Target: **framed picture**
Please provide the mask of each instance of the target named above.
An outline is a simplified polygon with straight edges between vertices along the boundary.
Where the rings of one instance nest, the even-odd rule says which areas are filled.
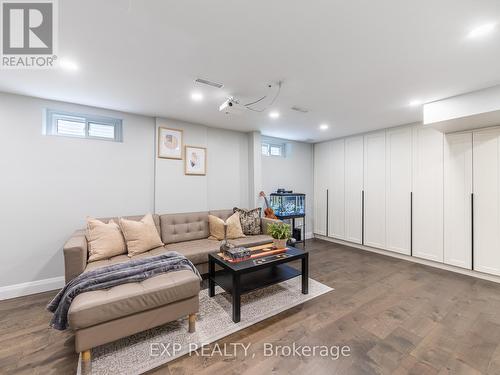
[[[177,159],[182,159],[183,143],[183,132],[182,130],[159,127],[158,130],[158,158]]]
[[[206,170],[207,152],[206,148],[201,147],[189,146],[185,145],[185,175],[206,175]]]

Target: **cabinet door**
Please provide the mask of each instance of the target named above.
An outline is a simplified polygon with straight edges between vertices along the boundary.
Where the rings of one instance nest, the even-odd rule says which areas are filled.
[[[326,227],[327,223],[327,193],[329,178],[330,146],[330,142],[325,142],[314,145],[314,226],[314,233],[325,236],[327,233]]]
[[[473,137],[473,170],[474,192],[474,253],[473,266],[475,270],[492,274],[500,275],[500,198],[499,200],[500,186],[499,182],[500,176],[500,144],[499,146],[500,132],[498,129],[489,129],[487,130],[474,132]]]
[[[362,201],[363,179],[363,136],[358,136],[345,139],[345,234],[345,240],[357,243],[362,243]]]
[[[364,136],[364,245],[380,248],[385,248],[386,240],[386,180],[385,131],[368,134]]]
[[[413,159],[413,244],[413,252],[414,256],[439,262],[443,262],[443,134],[431,128],[419,125],[413,128]]]
[[[345,239],[345,157],[345,150],[344,139],[332,141],[330,167],[329,197],[328,236],[339,239]]]
[[[472,267],[472,224],[471,209],[472,177],[472,133],[461,133],[457,134],[450,134],[445,136],[444,179],[444,263],[469,269]]]
[[[386,133],[386,245],[386,249],[406,255],[411,255],[411,200],[412,178],[412,127],[403,127],[405,128],[388,129]]]

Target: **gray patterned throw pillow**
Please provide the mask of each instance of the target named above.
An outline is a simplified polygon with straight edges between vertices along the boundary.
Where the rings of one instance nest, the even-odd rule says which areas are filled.
[[[246,235],[256,235],[261,234],[261,228],[260,224],[261,220],[261,208],[257,208],[250,210],[246,210],[235,207],[232,212],[238,212],[240,216],[240,221],[243,232]]]

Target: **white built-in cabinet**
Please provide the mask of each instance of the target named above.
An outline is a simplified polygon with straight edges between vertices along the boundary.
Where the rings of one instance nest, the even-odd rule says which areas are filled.
[[[500,276],[500,127],[458,133],[444,134],[430,127],[415,125],[399,127],[352,137],[316,144],[314,150],[314,233],[371,247],[383,249],[467,269]]]
[[[384,130],[380,132],[371,133],[364,136],[364,200],[363,209],[364,207],[364,244],[368,246],[380,248],[385,248],[386,244],[386,135]]]
[[[345,239],[345,156],[345,144],[344,139],[331,141],[330,179],[329,182],[329,197],[328,206],[329,210],[328,215],[328,236],[339,239]]]
[[[407,255],[411,255],[411,203],[412,181],[412,127],[406,126],[392,129],[387,129],[386,134],[386,210],[386,249],[395,252]]]
[[[474,221],[474,237],[473,266],[475,270],[492,274],[500,275],[500,161],[500,129],[496,128],[473,132],[473,165],[474,211],[473,215]]]
[[[362,209],[363,175],[363,136],[345,138],[345,240],[360,244],[362,243],[362,216],[363,218]]]
[[[443,145],[444,134],[430,127],[414,126],[412,137],[412,151],[413,211],[413,222],[412,255],[418,257],[443,263]]]
[[[468,269],[472,269],[472,202],[473,182],[472,178],[473,168],[473,156],[472,133],[468,132],[466,133],[449,134],[445,135],[444,152],[444,263]]]
[[[321,143],[315,144],[314,149],[314,205],[313,209],[314,215],[314,221],[313,230],[315,234],[327,236],[327,197],[329,185],[329,172],[331,160],[330,149],[331,142]]]

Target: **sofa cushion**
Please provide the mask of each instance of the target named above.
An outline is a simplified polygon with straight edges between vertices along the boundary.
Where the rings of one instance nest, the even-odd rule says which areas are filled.
[[[124,254],[127,252],[124,238],[119,226],[114,220],[111,220],[107,223],[88,217],[87,220],[87,225],[86,236],[88,243],[88,249],[89,255],[88,262],[91,262],[112,257],[117,255]]]
[[[261,207],[250,210],[243,209],[235,207],[232,211],[240,213],[240,219],[244,235],[257,235],[261,234]]]
[[[129,283],[113,287],[109,289],[82,293],[73,300],[68,313],[69,326],[73,329],[79,329],[89,327],[101,323],[155,308],[196,296],[200,288],[200,282],[197,276],[190,270],[179,270],[158,275],[140,282]]]
[[[158,247],[152,250],[130,257],[127,255],[121,255],[89,263],[87,265],[84,272],[87,272],[95,269],[101,267],[116,264],[123,263],[133,259],[144,258],[144,257],[155,256],[162,254],[168,251],[165,247]]]
[[[205,239],[196,240],[184,242],[170,244],[166,245],[166,249],[170,251],[177,251],[185,256],[195,265],[208,262],[208,254],[213,253],[219,251],[220,241],[205,238]]]
[[[208,254],[218,252],[220,245],[220,241],[206,239],[198,240],[166,245],[166,250],[177,251],[184,255],[195,265],[203,264],[208,262]],[[247,247],[256,246],[273,242],[272,241],[272,237],[268,235],[256,235],[235,239],[228,241],[235,246],[243,246]]]
[[[161,234],[160,225],[160,219],[159,215],[155,214],[152,214],[153,219],[157,230],[159,234]],[[135,215],[131,216],[122,216],[121,218],[127,219],[128,220],[139,221],[145,216],[143,215]],[[97,219],[104,222],[108,222],[109,220],[113,220],[117,223],[119,223],[119,221],[120,217],[108,217],[106,218],[99,218]]]
[[[146,214],[140,221],[123,219],[125,218],[120,218],[119,224],[127,244],[128,255],[131,257],[138,254],[145,252],[163,245],[160,236],[157,231],[151,214]]]
[[[112,265],[126,262],[130,260],[131,258],[126,255],[119,255],[110,258],[88,263],[86,267],[85,268],[84,272],[92,271],[93,270],[100,267]]]
[[[196,240],[185,242],[166,245],[165,247],[159,247],[150,251],[134,256],[131,258],[126,255],[117,256],[107,259],[101,260],[87,264],[84,273],[100,267],[127,262],[132,259],[136,259],[151,256],[156,256],[164,253],[168,251],[176,251],[184,255],[195,265],[208,262],[208,253],[219,251],[220,241],[205,239],[200,240]]]
[[[194,213],[168,214],[160,215],[161,233],[162,241],[167,244],[202,239],[206,239],[209,235],[208,212],[198,212]]]
[[[213,215],[209,215],[209,227],[210,235],[209,239],[222,240],[226,237],[226,239],[233,239],[245,237],[242,231],[239,215],[238,213],[235,213],[225,221],[220,218]]]
[[[220,241],[207,239],[206,239],[169,244],[164,247],[159,247],[150,251],[140,254],[130,258],[126,255],[121,255],[107,259],[89,263],[86,267],[84,273],[99,267],[126,262],[133,259],[159,255],[168,251],[176,251],[184,255],[195,265],[199,268],[198,265],[208,263],[208,254],[218,252],[220,245]],[[244,246],[248,247],[271,243],[272,241],[272,237],[268,235],[254,235],[232,240],[230,240],[230,243],[236,246]]]
[[[213,216],[215,216],[225,221],[234,214],[233,210],[231,209],[228,209],[224,210],[217,210],[209,211],[209,214]]]

